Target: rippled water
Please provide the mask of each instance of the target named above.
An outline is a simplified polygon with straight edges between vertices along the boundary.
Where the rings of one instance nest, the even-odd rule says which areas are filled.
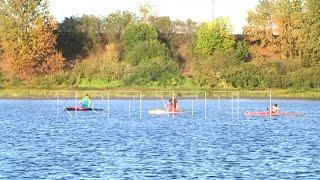
[[[208,100],[205,114],[205,107],[203,102],[193,102],[193,109],[188,100],[181,101],[181,105],[189,112],[174,117],[165,115],[161,116],[149,116],[147,110],[162,105],[161,101],[143,100],[141,107],[141,119],[139,102],[120,100],[113,100],[109,106],[109,114],[105,101],[95,101],[95,107],[106,109],[102,113],[88,112],[66,113],[61,107],[69,103],[52,100],[0,100],[1,105],[0,128],[0,179],[110,179],[209,179],[229,178],[234,179],[320,179],[320,126],[319,119],[320,101],[276,100],[282,111],[292,111],[304,113],[304,116],[260,117],[247,117],[243,116],[244,111],[263,110],[269,105],[267,100],[253,100],[241,99],[239,103],[228,100]]]

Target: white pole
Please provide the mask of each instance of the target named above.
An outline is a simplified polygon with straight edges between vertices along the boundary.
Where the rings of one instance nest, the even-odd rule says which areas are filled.
[[[174,108],[170,108],[172,109],[172,117],[174,117],[174,113],[175,109]],[[177,98],[175,97],[174,96],[174,92],[172,92],[172,97]],[[172,103],[174,104],[174,99]]]
[[[232,119],[234,116],[234,108],[233,110],[234,106],[234,98],[232,94],[232,104],[231,102],[232,109],[231,107],[232,111]]]
[[[192,98],[192,118],[194,114],[194,102]]]
[[[141,92],[139,92],[140,94],[140,99],[139,106],[139,110],[140,112],[139,111],[140,115],[140,120],[142,117],[142,96]]]
[[[269,107],[270,119],[272,118],[271,114],[272,112],[271,111],[272,101],[271,103],[272,99],[272,95],[270,90],[269,94],[270,92],[269,97],[270,95],[269,103]]]
[[[107,106],[108,120],[110,117],[110,95],[108,90],[107,97]]]
[[[59,116],[59,96],[57,94],[57,99],[56,103],[57,109],[57,119]]]
[[[166,105],[164,101],[163,96],[161,96],[161,99],[165,110],[167,115],[170,116],[170,112],[168,112]]]
[[[239,121],[239,107],[240,109],[239,100],[239,91],[237,91],[237,118]]]
[[[130,118],[131,116],[131,102],[129,98],[128,105],[128,114]]]
[[[205,103],[205,120],[207,116],[207,101],[206,96],[207,98],[207,93],[205,91],[205,101],[204,99]]]
[[[77,120],[77,108],[78,104],[77,97],[77,92],[75,92],[75,100],[76,104],[75,117]]]
[[[165,110],[166,110],[166,105],[164,101],[163,96],[161,96],[162,103]]]
[[[104,101],[104,96],[100,96],[102,97],[102,104],[105,104],[103,103]],[[104,110],[103,109],[101,115],[103,118],[104,114]]]

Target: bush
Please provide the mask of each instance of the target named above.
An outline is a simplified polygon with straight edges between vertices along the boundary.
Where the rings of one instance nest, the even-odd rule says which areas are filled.
[[[221,17],[209,23],[202,23],[199,28],[197,32],[197,38],[195,44],[195,52],[201,57],[208,57],[214,55],[215,52],[220,51],[225,51],[231,49],[233,49],[235,42],[233,39],[232,34],[232,26],[229,19]]]
[[[296,88],[307,88],[305,89],[312,88],[319,88],[320,84],[320,68],[314,67],[312,68],[302,68],[296,71],[291,73],[288,75],[289,79],[289,80],[288,84],[293,87]]]
[[[0,68],[0,88],[4,86],[5,78],[5,74]]]
[[[219,88],[227,88],[230,86],[226,83],[225,79],[222,78],[220,74],[215,72],[212,70],[203,70],[202,72],[198,71],[195,76],[196,80],[198,86],[202,87]]]
[[[18,77],[15,76],[11,78],[9,84],[9,85],[14,86],[18,86],[22,85],[22,80]]]
[[[169,56],[169,51],[165,45],[156,40],[151,40],[149,41],[145,41],[139,42],[129,50],[125,52],[124,59],[129,63],[134,66],[139,64],[141,60],[142,61],[144,60],[146,61],[155,57],[165,57]]]
[[[228,69],[225,74],[226,79],[227,83],[229,83],[234,87],[250,88],[254,88],[260,86],[261,82],[261,76],[258,66],[252,63],[244,63],[246,64],[242,64],[239,66],[235,66]]]
[[[56,85],[73,85],[75,82],[75,80],[71,78],[70,79],[70,74],[68,73],[62,72],[57,74],[53,76],[52,75],[49,82],[51,83],[49,84]]]
[[[116,62],[112,61],[114,62],[110,62],[107,64],[102,64],[99,69],[99,77],[104,78],[109,83],[113,81],[118,81],[122,79],[123,79],[124,76],[129,73],[130,69],[131,66],[127,64],[124,62]]]
[[[96,57],[92,57],[81,62],[77,64],[76,64],[74,68],[70,74],[70,79],[75,82],[73,83],[76,85],[86,86],[93,85],[92,81],[93,82],[95,82],[101,86],[103,85],[101,84],[107,84],[113,81],[118,81],[122,80],[125,75],[129,72],[130,65],[124,62],[119,61],[115,55],[112,53],[108,52],[106,53]]]
[[[125,47],[126,50],[128,50],[135,46],[138,42],[148,41],[157,39],[158,35],[155,29],[152,27],[146,24],[140,23],[136,23],[132,22],[128,24],[124,30],[122,37]]]
[[[180,72],[180,68],[177,62],[170,58],[166,57],[158,57],[151,59],[152,60],[146,59],[144,60],[136,66],[134,67],[132,73],[127,76],[124,80],[125,85],[155,85],[156,83],[156,86],[161,85],[174,85],[178,82],[176,82],[179,78]]]
[[[247,43],[244,41],[238,41],[236,45],[235,54],[235,56],[238,60],[247,62],[248,60],[249,62],[250,56],[249,49]]]
[[[73,16],[69,18],[65,18],[61,24],[60,22],[57,32],[57,46],[60,51],[62,51],[64,57],[71,59],[86,57],[91,53],[96,51],[100,46],[105,43],[103,36],[101,26],[102,28],[102,20],[94,16],[89,16],[85,15],[81,17],[75,17]]]
[[[227,82],[231,84],[233,87],[252,88],[260,87],[275,88],[287,88],[291,87],[298,88],[316,88],[320,81],[320,69],[315,67],[313,68],[301,68],[297,70],[292,72],[288,72],[288,70],[291,70],[298,65],[295,62],[289,63],[278,61],[271,61],[273,62],[255,63],[256,62],[245,63],[239,66],[229,68],[224,75],[225,75]]]

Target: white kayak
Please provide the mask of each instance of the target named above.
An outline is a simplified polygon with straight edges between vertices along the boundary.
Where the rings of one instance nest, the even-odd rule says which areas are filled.
[[[172,114],[176,114],[183,113],[178,111],[171,112],[173,111],[168,111],[161,109],[153,109],[148,111],[150,115],[159,115]]]

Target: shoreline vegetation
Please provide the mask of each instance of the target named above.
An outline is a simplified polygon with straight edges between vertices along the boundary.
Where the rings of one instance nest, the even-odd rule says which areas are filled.
[[[49,12],[48,0],[30,0],[22,2],[18,0],[9,0],[0,2],[0,97],[11,98],[34,98],[53,97],[56,91],[78,91],[81,97],[85,91],[129,91],[157,91],[161,90],[176,91],[206,91],[208,98],[218,96],[216,91],[235,91],[224,94],[221,92],[219,96],[238,96],[238,90],[240,97],[269,97],[269,93],[261,92],[244,92],[248,90],[265,91],[272,90],[272,97],[281,98],[291,98],[320,99],[320,43],[320,0],[312,0],[291,1],[285,0],[269,0],[259,1],[258,5],[247,13],[247,25],[243,27],[243,34],[233,34],[233,25],[228,17],[218,17],[207,22],[196,22],[191,19],[185,20],[173,20],[166,16],[157,16],[150,5],[142,4],[139,8],[139,14],[126,11],[118,11],[102,17],[87,15],[66,17],[62,22],[57,22]],[[121,93],[117,93],[113,97],[121,97]],[[183,96],[195,96],[190,93]],[[65,92],[64,97],[71,95]]]
[[[62,98],[71,98],[75,97],[80,98],[86,94],[88,94],[94,98],[101,98],[103,95],[105,99],[109,92],[110,98],[116,98],[118,99],[132,97],[139,97],[140,91],[144,99],[153,98],[164,96],[162,97],[170,97],[174,92],[176,96],[182,98],[195,98],[194,95],[200,98],[204,98],[205,91],[207,99],[224,98],[237,98],[238,94],[240,98],[247,98],[268,99],[271,91],[271,98],[282,99],[295,99],[316,100],[320,100],[320,89],[304,90],[281,89],[255,90],[235,89],[230,90],[197,89],[177,89],[175,88],[171,89],[165,88],[161,89],[157,88],[139,88],[127,87],[108,89],[91,89],[87,88],[83,89],[76,88],[72,89],[55,89],[33,88],[19,87],[15,88],[12,87],[0,88],[0,99],[56,99],[57,97]]]

